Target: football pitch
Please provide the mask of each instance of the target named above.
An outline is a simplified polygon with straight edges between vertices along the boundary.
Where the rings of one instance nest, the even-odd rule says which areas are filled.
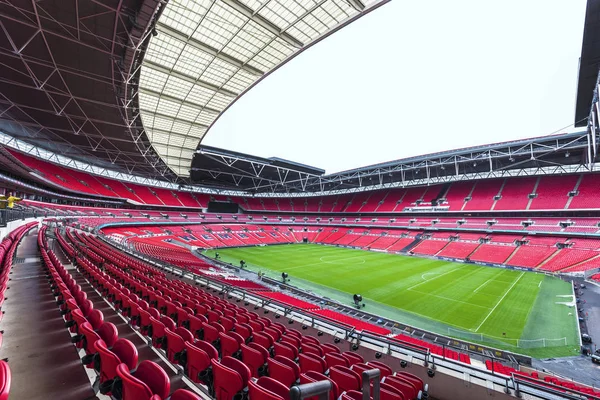
[[[352,303],[352,294],[360,293],[366,305],[365,311],[437,333],[541,358],[574,355],[578,353],[579,343],[575,309],[564,303],[574,303],[571,283],[543,274],[430,259],[311,244],[292,244],[287,245],[218,249],[222,260],[239,266],[239,260],[245,260],[249,269],[280,280],[282,271],[289,274],[290,284],[348,304]],[[205,252],[208,257],[214,257],[215,250]]]

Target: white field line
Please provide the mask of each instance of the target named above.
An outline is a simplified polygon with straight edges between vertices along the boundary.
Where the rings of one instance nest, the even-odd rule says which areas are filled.
[[[486,309],[490,309],[491,308],[475,304],[462,301],[447,297],[433,294],[431,293],[423,292],[421,291],[408,289],[408,290],[425,295],[435,297],[446,300],[454,302],[456,302],[468,305],[472,307],[478,307]]]
[[[426,283],[439,278],[448,274],[459,270],[465,267],[463,266],[456,268],[439,275],[438,275],[433,278],[429,279],[407,288],[407,290],[410,290],[419,286]]]
[[[497,303],[491,310],[474,332],[477,332],[481,327],[487,320],[495,310],[501,303],[507,295],[518,282],[522,277],[525,273],[526,272],[522,272],[519,276],[512,284],[500,299]]]
[[[350,264],[352,265],[363,264],[366,262],[364,258],[364,255],[358,255],[360,256],[356,256],[341,258],[339,258],[335,260],[327,261],[321,260],[321,258],[328,257],[333,257],[331,256],[323,256],[321,257],[319,262],[309,264],[299,265],[294,267],[286,268],[285,269],[286,272],[290,270],[312,266],[324,264],[337,264],[338,261],[342,261],[357,258],[362,258],[362,262]]]
[[[474,293],[476,293],[488,283],[493,279],[491,278],[489,279],[478,287],[478,288],[474,290]]]
[[[538,285],[538,288],[541,288],[542,281],[540,281]]]

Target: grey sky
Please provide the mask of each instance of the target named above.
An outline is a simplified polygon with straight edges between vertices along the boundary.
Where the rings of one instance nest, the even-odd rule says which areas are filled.
[[[252,89],[224,114],[202,143],[265,157],[275,156],[323,168],[329,173],[409,156],[468,146],[549,134],[573,123],[577,77],[586,0],[508,0],[501,2],[474,0],[444,0],[412,1],[394,0],[306,51]]]

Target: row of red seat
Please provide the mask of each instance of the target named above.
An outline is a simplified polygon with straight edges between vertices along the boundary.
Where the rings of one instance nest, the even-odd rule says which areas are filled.
[[[200,265],[198,259],[180,246],[165,242],[169,239],[183,241],[188,237],[188,242],[206,248],[255,245],[257,238],[264,244],[302,242],[302,238],[306,237],[308,241],[392,252],[409,251],[413,254],[452,258],[530,268],[553,272],[575,272],[595,268],[600,257],[600,242],[593,239],[547,237],[507,234],[496,234],[457,232],[438,232],[431,234],[429,238],[419,242],[412,248],[407,247],[415,241],[415,232],[376,229],[338,228],[320,228],[316,226],[307,226],[306,230],[288,226],[275,226],[263,225],[259,227],[249,224],[246,231],[239,226],[233,228],[240,230],[234,233],[228,225],[214,224],[193,227],[187,226],[182,227],[164,226],[163,230],[173,233],[168,235],[162,234],[156,237],[130,238],[137,248],[147,254],[187,268],[187,262],[174,260],[175,254],[181,254],[190,260],[191,264]],[[245,237],[239,236],[235,243],[229,243],[216,239],[226,231],[230,236],[244,232]],[[120,235],[119,230],[130,230],[129,226],[125,228],[110,228],[111,235]],[[196,237],[204,237],[203,241],[189,239],[189,232],[193,232]],[[260,232],[265,239],[255,236]],[[250,231],[250,229],[260,229],[263,231]],[[559,243],[566,247],[558,249]],[[291,235],[290,231],[298,234]]]
[[[4,237],[0,243],[0,310],[2,306],[5,298],[5,291],[7,290],[9,281],[9,275],[13,266],[13,262],[17,247],[23,236],[33,228],[38,225],[38,221],[34,221],[21,226],[11,231]],[[10,367],[6,360],[0,360],[0,400],[7,400],[10,392],[12,377]],[[0,348],[2,345],[2,332],[0,332]],[[0,312],[0,321],[5,313]]]
[[[465,353],[460,353],[449,348],[445,348],[441,346],[427,342],[423,340],[410,336],[404,334],[400,334],[393,337],[393,339],[399,340],[405,342],[414,344],[419,346],[428,348],[432,353],[441,356],[455,360],[463,362],[467,364],[471,364],[470,356]]]
[[[318,379],[331,379],[339,389],[340,393],[335,393],[335,398],[344,391],[360,390],[360,374],[356,371],[375,367],[380,363],[374,362],[365,363],[358,354],[351,352],[342,353],[336,345],[322,344],[318,340],[253,313],[180,281],[170,281],[159,275],[147,276],[148,271],[139,272],[133,267],[126,272],[105,263],[103,271],[79,257],[77,262],[84,270],[91,282],[117,306],[145,334],[150,335],[155,346],[164,348],[168,357],[172,362],[186,364],[186,371],[192,379],[201,383],[200,376],[207,377],[202,372],[212,364],[213,376],[212,383],[217,399],[231,398],[234,393],[254,383],[248,378],[258,376],[266,369],[270,377],[286,384],[287,390],[294,382]],[[393,374],[389,367],[382,365],[387,375],[390,399],[412,399],[418,397],[418,391],[424,389],[423,382],[414,376],[404,377],[400,374]],[[191,347],[198,347],[201,342],[203,352],[213,355],[200,366],[197,355],[190,354]],[[84,236],[88,247],[95,244],[94,237]],[[180,357],[183,350],[187,350],[185,360]],[[196,367],[192,372],[189,368],[192,364]],[[325,375],[329,370],[329,378]]]
[[[39,232],[38,241],[44,264],[48,271],[52,287],[62,314],[65,319],[65,326],[74,334],[72,341],[77,347],[83,349],[86,355],[82,359],[83,364],[88,368],[97,370],[101,392],[116,399],[129,400],[158,400],[162,399],[179,400],[200,400],[200,397],[184,389],[178,389],[170,396],[170,382],[168,376],[159,365],[149,360],[144,360],[138,364],[138,355],[136,347],[127,339],[121,338],[115,325],[104,320],[104,316],[101,311],[94,309],[94,305],[85,292],[52,251],[48,249],[44,226]],[[61,243],[72,249],[68,242]]]
[[[527,210],[600,209],[600,201],[596,195],[600,180],[600,175],[594,173],[548,176],[507,178],[469,181],[419,187],[389,189],[331,196],[319,196],[300,198],[268,198],[212,196],[205,194],[145,186],[102,177],[65,167],[6,148],[24,166],[32,170],[45,181],[74,192],[126,199],[142,204],[205,208],[210,200],[231,201],[237,202],[246,210],[261,211],[333,213],[340,212],[401,212],[408,208],[417,208],[437,206],[453,211]]]
[[[580,392],[576,394],[600,396],[600,392],[590,387],[575,383],[575,382],[557,378],[557,377],[550,375],[545,375],[542,380],[536,370],[530,373],[517,370],[511,367],[507,367],[499,362],[495,361],[486,360],[485,364],[487,369],[491,371],[492,370],[497,373],[509,376],[516,375],[527,377],[528,381],[532,381],[537,384],[549,387],[556,390],[562,391],[564,392],[563,388],[568,389],[571,391]]]

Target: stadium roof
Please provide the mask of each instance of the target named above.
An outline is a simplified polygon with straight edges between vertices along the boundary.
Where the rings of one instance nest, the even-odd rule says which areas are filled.
[[[186,184],[193,155],[202,137],[223,111],[253,85],[300,52],[389,0],[169,0],[13,0],[0,3],[0,131],[34,145],[74,159],[125,173]]]
[[[597,84],[598,75],[600,70],[600,0],[588,0],[584,25],[584,29],[578,81],[575,116],[575,126],[586,126],[590,112],[594,95],[594,90]]]
[[[179,176],[187,176],[195,149],[212,124],[225,109],[251,86],[291,57],[331,32],[349,22],[380,2],[379,0],[224,0],[170,0],[155,26],[155,36],[151,39],[142,65],[139,86],[139,105],[145,131],[153,147],[167,165]]]

